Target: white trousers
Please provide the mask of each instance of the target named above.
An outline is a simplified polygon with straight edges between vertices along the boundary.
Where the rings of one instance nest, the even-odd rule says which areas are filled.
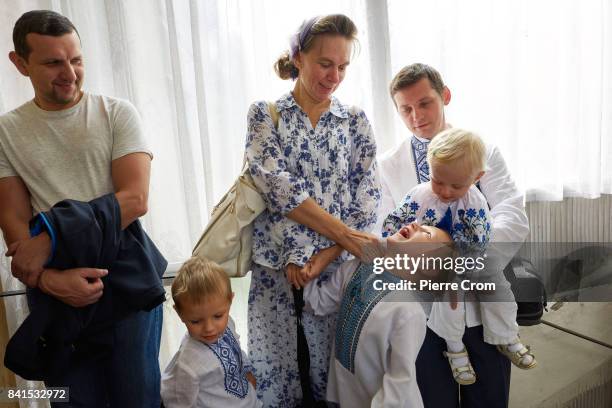
[[[482,282],[490,282],[495,284],[495,292],[479,291],[475,293],[479,303],[483,328],[484,342],[495,345],[512,343],[518,337],[518,326],[516,322],[517,306],[509,283],[500,271],[478,280]],[[464,298],[466,293],[460,289],[457,293],[457,307],[453,310],[451,306],[451,292],[445,292],[437,301],[433,303],[427,326],[445,340],[453,342],[461,342],[464,334],[466,323],[466,314]],[[459,283],[468,277],[463,275],[454,281]]]

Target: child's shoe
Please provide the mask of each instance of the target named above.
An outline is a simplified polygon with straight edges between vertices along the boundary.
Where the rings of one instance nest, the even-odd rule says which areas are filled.
[[[519,368],[524,369],[530,369],[536,367],[537,363],[535,356],[531,352],[529,346],[525,346],[521,343],[519,339],[517,338],[514,343],[506,345],[497,345],[498,350],[508,358],[513,364]]]
[[[453,376],[456,382],[461,385],[470,385],[476,382],[476,374],[469,360],[468,354],[465,348],[460,352],[455,353],[447,351],[444,352],[444,356],[447,357],[452,371]],[[457,363],[461,364],[463,365],[457,365]]]

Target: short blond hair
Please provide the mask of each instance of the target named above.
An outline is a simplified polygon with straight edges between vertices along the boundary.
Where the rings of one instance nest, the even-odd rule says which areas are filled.
[[[217,296],[221,296],[227,298],[230,302],[232,298],[231,284],[229,278],[224,270],[217,263],[196,257],[192,257],[182,265],[172,284],[171,290],[173,300],[178,311],[182,302],[186,302],[198,304],[208,297]]]
[[[428,146],[427,157],[427,161],[430,167],[433,161],[444,164],[458,163],[458,161],[469,169],[472,169],[472,173],[477,173],[485,170],[485,145],[481,138],[476,134],[466,130],[455,128],[451,128],[442,132],[435,136]]]

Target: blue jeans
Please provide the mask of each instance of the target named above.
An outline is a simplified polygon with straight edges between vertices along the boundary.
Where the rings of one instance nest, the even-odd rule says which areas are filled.
[[[483,326],[476,327],[466,328],[463,339],[477,377],[477,381],[473,385],[460,386],[454,381],[448,361],[442,352],[447,350],[445,341],[428,328],[424,342],[419,352],[416,362],[417,381],[425,408],[508,408],[511,364],[509,360],[496,350],[495,346],[485,343],[483,339]]]
[[[150,312],[138,312],[116,323],[113,329],[114,339],[113,355],[105,360],[81,360],[67,368],[61,378],[53,378],[46,382],[46,386],[69,387],[70,403],[52,403],[52,406],[60,408],[77,407],[102,407],[159,408],[161,404],[160,391],[160,371],[158,359],[163,318],[162,309],[163,305],[159,305]]]

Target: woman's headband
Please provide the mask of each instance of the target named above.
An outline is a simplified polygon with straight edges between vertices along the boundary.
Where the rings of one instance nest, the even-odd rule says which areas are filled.
[[[294,60],[297,55],[303,48],[305,44],[304,44],[309,35],[311,30],[315,23],[319,20],[319,16],[317,16],[303,22],[298,32],[291,36],[290,40],[290,44],[289,53],[290,60]]]

